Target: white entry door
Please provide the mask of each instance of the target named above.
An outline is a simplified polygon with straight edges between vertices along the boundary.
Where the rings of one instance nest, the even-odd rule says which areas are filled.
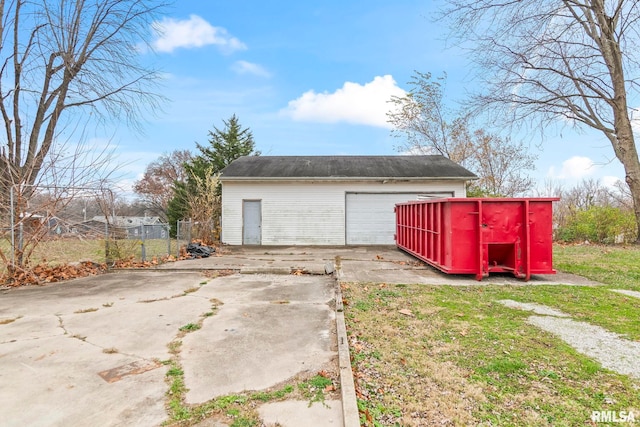
[[[243,200],[243,245],[261,245],[261,200]]]

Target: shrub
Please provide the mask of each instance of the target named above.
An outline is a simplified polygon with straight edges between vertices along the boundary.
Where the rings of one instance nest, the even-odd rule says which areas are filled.
[[[609,206],[593,206],[587,209],[576,211],[568,217],[564,225],[557,229],[555,237],[557,241],[566,242],[575,242],[587,240],[594,243],[618,243],[618,236],[622,236],[623,241],[631,241],[635,239],[636,233],[635,215],[631,211]]]

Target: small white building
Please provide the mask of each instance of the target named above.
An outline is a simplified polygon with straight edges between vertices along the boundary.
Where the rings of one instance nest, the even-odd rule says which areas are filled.
[[[466,181],[477,179],[470,171],[442,156],[245,156],[234,161],[223,170],[220,178],[222,185],[222,242],[231,245],[394,245],[395,223],[394,207],[396,203],[435,197],[465,197]]]

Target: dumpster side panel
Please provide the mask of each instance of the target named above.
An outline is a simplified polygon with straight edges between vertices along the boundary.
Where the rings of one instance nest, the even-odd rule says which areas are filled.
[[[453,203],[449,200],[444,203],[449,215],[443,227],[448,235],[446,264],[449,265],[450,273],[461,274],[476,274],[479,268],[480,258],[478,242],[479,229],[477,204],[472,200],[462,200]]]
[[[530,222],[531,250],[531,273],[536,274],[553,274],[556,272],[553,268],[553,249],[552,240],[553,236],[552,203],[549,201],[531,201],[529,206],[530,212],[529,218]]]

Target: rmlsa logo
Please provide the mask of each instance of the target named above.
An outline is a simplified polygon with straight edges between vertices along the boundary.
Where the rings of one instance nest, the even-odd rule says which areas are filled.
[[[635,419],[633,411],[592,411],[591,420],[597,423],[601,422],[616,423],[635,423]]]

